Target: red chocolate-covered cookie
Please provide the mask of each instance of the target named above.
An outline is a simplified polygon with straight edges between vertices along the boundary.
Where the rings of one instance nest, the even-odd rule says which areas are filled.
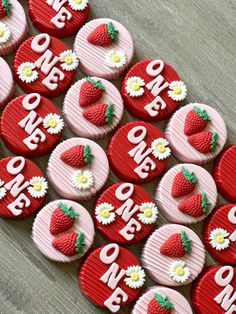
[[[35,27],[39,29],[42,32],[46,32],[51,35],[59,38],[73,35],[86,21],[88,17],[89,13],[89,7],[88,0],[61,0],[63,1],[55,0],[29,0],[28,5],[28,9],[29,15]]]
[[[43,174],[36,164],[31,161],[20,156],[15,157],[8,157],[0,160],[0,215],[6,218],[22,219],[36,211],[41,206],[47,192],[48,185]]]
[[[215,210],[207,219],[204,225],[203,232],[203,237],[205,245],[211,255],[218,261],[225,264],[236,264],[236,204],[226,204],[215,209]]]
[[[126,305],[133,301],[138,294],[145,281],[145,274],[137,258],[132,253],[125,249],[114,243],[112,243],[105,246],[95,249],[87,258],[79,271],[78,278],[80,289],[92,302],[100,307],[107,308],[113,313],[115,313],[119,311],[121,307]]]
[[[147,59],[148,60],[143,60],[134,65],[128,72],[122,83],[121,92],[125,104],[128,111],[135,116],[146,121],[159,121],[167,118],[176,108],[181,100],[185,99],[187,93],[187,89],[184,83],[180,79],[177,73],[172,67],[161,60]]]
[[[196,314],[232,314],[236,312],[236,268],[229,266],[224,266],[216,265],[208,268],[203,272],[201,276],[198,280],[193,287],[192,294],[192,304],[194,308]]]
[[[15,56],[13,67],[16,80],[21,88],[28,93],[37,92],[42,95],[50,98],[55,97],[64,92],[70,86],[79,62],[76,54],[64,43],[60,40],[43,33],[26,40],[19,48]]]
[[[108,146],[108,156],[110,165],[116,174],[125,181],[129,181],[135,183],[145,183],[150,181],[160,174],[164,169],[167,164],[171,151],[169,147],[168,148],[169,143],[165,138],[163,132],[151,124],[140,121],[135,121],[124,125],[115,133]]]
[[[120,182],[113,185],[106,190],[102,194],[98,199],[96,204],[94,213],[96,226],[103,236],[112,242],[123,244],[129,244],[137,242],[149,234],[153,226],[157,219],[158,211],[150,195],[140,186],[129,183],[124,183]]]
[[[49,100],[36,93],[22,95],[16,98],[9,103],[3,112],[0,122],[1,136],[6,146],[13,152],[18,155],[21,155],[27,157],[34,157],[43,155],[52,149],[58,142],[61,136],[64,123],[59,114],[59,112],[53,103]]]
[[[217,186],[218,190],[223,197],[230,201],[235,202],[236,202],[236,170],[235,172],[236,166],[236,144],[234,144],[222,152],[222,153],[218,158],[215,163],[213,170],[213,176]]]

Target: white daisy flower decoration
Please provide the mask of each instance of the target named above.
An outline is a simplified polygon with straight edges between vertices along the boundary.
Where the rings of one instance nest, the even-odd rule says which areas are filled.
[[[88,5],[89,0],[88,2],[88,0],[68,0],[68,2],[71,8],[76,11],[81,11],[85,10],[85,9]]]
[[[141,213],[140,213],[137,215],[139,220],[144,224],[152,224],[156,221],[158,214],[158,210],[154,203],[149,202],[145,202],[141,204],[139,209]]]
[[[24,62],[18,67],[17,72],[17,73],[19,77],[23,82],[30,83],[34,82],[38,77],[38,73],[35,69],[35,67],[34,63],[28,62]]]
[[[118,69],[122,68],[126,63],[127,62],[127,58],[124,52],[120,51],[110,50],[105,57],[105,62],[107,66],[111,68]]]
[[[0,181],[0,200],[4,198],[6,194],[6,192],[7,192],[5,187],[4,186],[5,182],[1,180]]]
[[[144,94],[144,90],[143,86],[145,86],[145,83],[143,79],[139,77],[135,76],[131,77],[127,80],[125,90],[126,88],[126,92],[132,97],[138,97]]]
[[[171,149],[168,147],[169,143],[166,139],[162,138],[157,138],[159,139],[154,140],[151,145],[152,150],[152,154],[158,159],[161,160],[165,159],[171,155]]]
[[[48,184],[45,178],[44,177],[34,176],[36,177],[32,177],[32,178],[30,181],[30,186],[26,189],[28,189],[28,193],[34,198],[39,198],[45,196],[47,192],[48,186]]]
[[[46,115],[44,119],[43,120],[43,127],[46,128],[48,133],[51,134],[57,134],[61,132],[64,126],[64,122],[62,118],[57,114],[48,113],[50,114]]]
[[[0,22],[0,44],[7,42],[10,38],[11,36],[11,32],[10,28],[5,24],[6,23]]]
[[[70,71],[74,70],[78,67],[79,61],[79,60],[76,53],[71,50],[66,50],[59,55],[62,69],[66,71]]]
[[[115,213],[113,212],[114,208],[111,204],[105,202],[98,205],[95,210],[96,218],[100,224],[107,225],[109,224],[115,220]]]
[[[183,283],[190,277],[191,273],[188,267],[185,267],[185,262],[181,260],[177,261],[174,261],[171,265],[169,271],[169,273],[173,280],[177,282],[178,283]]]
[[[215,228],[217,229],[212,230],[209,237],[210,243],[212,247],[219,251],[223,250],[229,247],[230,243],[230,240],[227,238],[231,235],[224,229],[220,228]]]
[[[80,170],[75,171],[72,176],[72,185],[80,190],[87,190],[89,189],[93,186],[94,182],[94,178],[92,172],[88,170],[84,170],[78,169]]]
[[[177,101],[181,101],[185,99],[187,95],[187,88],[185,84],[181,81],[174,81],[169,84],[169,88],[168,95],[172,100]]]
[[[124,279],[125,282],[128,287],[135,289],[142,287],[145,282],[145,277],[146,275],[144,271],[141,267],[142,266],[129,266],[126,271],[126,276],[128,277]]]

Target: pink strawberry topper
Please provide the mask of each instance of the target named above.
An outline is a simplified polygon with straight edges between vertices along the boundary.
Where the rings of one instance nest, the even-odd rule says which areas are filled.
[[[96,80],[96,79],[90,77],[86,77],[84,83],[83,82],[80,88],[79,99],[79,105],[82,107],[84,107],[95,103],[99,101],[101,98],[105,89],[104,85],[102,84],[100,80]]]
[[[191,242],[192,242],[185,231],[180,231],[182,232],[174,234],[171,236],[166,240],[165,241],[160,248],[160,252],[161,254],[173,257],[182,257],[186,255],[184,254],[189,254],[191,250]]]
[[[184,196],[189,194],[194,191],[195,188],[198,181],[197,177],[195,176],[194,172],[190,171],[184,167],[182,167],[180,172],[175,176],[172,186],[171,192],[172,196],[176,198]]]
[[[112,125],[115,114],[114,116],[114,105],[110,102],[107,104],[97,104],[89,108],[84,110],[82,114],[83,114],[83,117],[93,124],[97,126]]]
[[[86,145],[77,145],[65,151],[60,155],[60,159],[66,163],[73,167],[80,168],[87,167],[85,166],[90,166],[92,161],[93,156],[91,152],[90,147],[87,143]]]
[[[171,314],[171,312],[174,308],[174,306],[167,296],[162,296],[161,294],[155,293],[152,300],[150,301],[148,305],[147,314],[158,314],[156,313],[163,314]]]
[[[194,194],[183,200],[179,203],[178,208],[179,210],[185,214],[195,217],[199,217],[203,215],[207,215],[209,212],[209,206],[211,205],[208,200],[207,196],[205,192],[200,193]]]
[[[85,236],[83,232],[79,233],[79,234],[75,232],[70,232],[56,238],[52,241],[52,246],[61,253],[67,256],[73,256],[77,254],[83,254],[84,248],[86,245],[85,240]]]
[[[108,46],[118,39],[118,31],[114,26],[112,22],[108,22],[108,23],[101,24],[94,29],[89,35],[87,39],[90,44],[101,46]]]
[[[210,153],[214,153],[216,149],[219,144],[217,141],[218,134],[216,132],[204,131],[203,132],[197,133],[192,135],[188,137],[188,141],[190,145],[191,145],[197,150],[202,153],[206,154],[212,152]]]
[[[196,104],[193,108],[186,116],[184,128],[184,133],[189,136],[202,131],[205,129],[209,121],[211,121],[211,119],[209,115],[207,113],[205,109],[200,109]]]

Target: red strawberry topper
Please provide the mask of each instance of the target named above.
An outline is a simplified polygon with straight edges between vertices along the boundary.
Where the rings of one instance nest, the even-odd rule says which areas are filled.
[[[194,106],[192,110],[188,112],[188,113],[185,120],[184,131],[185,135],[189,136],[200,132],[204,130],[211,119],[207,113],[206,110],[202,109],[201,110],[198,106]]]
[[[198,180],[194,173],[187,170],[186,168],[182,167],[180,172],[175,176],[172,186],[171,195],[175,198],[181,197],[189,194],[194,191],[196,185],[198,181]]]
[[[185,231],[180,231],[182,232],[178,233],[172,235],[164,242],[160,248],[160,252],[161,254],[173,257],[182,257],[186,255],[186,253],[189,254],[191,250],[191,242],[192,242],[188,237]]]
[[[74,224],[75,219],[78,218],[78,213],[75,212],[71,206],[66,205],[66,204],[61,202],[58,206],[53,212],[51,216],[50,229],[49,227],[50,232],[52,235],[56,235],[66,231],[70,229]]]
[[[67,150],[60,155],[60,159],[66,163],[73,167],[80,168],[87,167],[85,166],[90,166],[92,161],[93,155],[91,154],[91,150],[89,145],[87,144],[85,145],[77,145]]]
[[[162,296],[161,294],[155,293],[153,298],[148,305],[147,314],[171,314],[171,312],[174,308],[174,306],[167,296]]]
[[[83,113],[83,117],[93,124],[97,126],[100,126],[111,125],[115,116],[114,111],[114,105],[110,102],[107,104],[97,104],[90,108],[84,110]]]
[[[11,9],[12,5],[9,0],[0,0],[0,20],[11,14]]]
[[[201,193],[193,194],[179,203],[178,208],[179,210],[185,214],[195,217],[199,217],[203,215],[207,215],[209,211],[209,206],[211,205],[208,201],[207,194],[204,192]]]
[[[79,101],[79,105],[82,107],[84,107],[95,103],[99,101],[101,98],[105,89],[104,85],[102,84],[100,80],[96,80],[90,77],[85,77],[86,81],[82,84],[80,88]]]
[[[190,145],[192,145],[195,149],[204,154],[211,153],[215,152],[216,149],[219,144],[217,141],[217,137],[218,135],[216,132],[204,131],[203,132],[197,133],[188,137],[188,141]]]
[[[93,30],[89,35],[87,38],[88,42],[94,45],[103,46],[108,46],[112,44],[113,42],[117,40],[118,36],[118,30],[116,30],[112,22],[108,22],[100,25]]]
[[[52,241],[52,246],[57,250],[63,254],[67,256],[73,256],[77,254],[82,254],[85,246],[86,245],[85,240],[85,236],[83,232],[79,234],[75,232],[71,232],[64,235],[60,236],[56,238]]]

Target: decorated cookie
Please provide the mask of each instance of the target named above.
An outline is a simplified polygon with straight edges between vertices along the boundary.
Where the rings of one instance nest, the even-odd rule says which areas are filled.
[[[203,168],[199,166],[191,164],[178,164],[170,169],[162,178],[156,190],[155,199],[158,207],[165,218],[174,223],[191,224],[204,219],[214,208],[217,200],[217,190],[216,185],[211,175]]]
[[[86,77],[86,78],[78,81],[68,91],[64,101],[64,116],[68,124],[76,135],[88,138],[101,138],[109,134],[119,123],[123,115],[123,101],[118,90],[113,84],[106,80],[93,77]]]
[[[227,136],[227,132],[225,124],[221,116],[216,110],[209,106],[201,104],[189,104],[178,110],[171,118],[167,126],[165,134],[170,144],[174,156],[178,159],[184,162],[190,162],[200,164],[209,162],[217,156],[223,148],[225,144]]]
[[[14,85],[12,73],[10,68],[4,59],[0,57],[0,70],[1,68],[0,75],[0,84],[1,88],[0,99],[0,109],[2,109],[12,97],[14,93]]]
[[[209,267],[203,272],[198,280],[193,287],[192,294],[192,303],[196,314],[231,314],[235,313],[236,309],[236,269],[230,266],[225,266],[216,265]]]
[[[143,120],[150,121],[159,121],[167,118],[176,108],[181,100],[185,99],[187,92],[186,86],[180,79],[177,73],[172,67],[161,60],[147,59],[148,60],[143,60],[134,65],[128,72],[121,86],[121,93],[128,111],[135,116]]]
[[[204,225],[203,231],[203,235],[204,243],[207,248],[209,252],[215,259],[221,263],[228,264],[236,264],[236,204],[227,204],[216,208],[214,212],[209,216]]]
[[[218,190],[223,197],[228,200],[234,202],[236,202],[236,171],[235,173],[236,165],[236,145],[233,145],[228,148],[222,152],[222,153],[216,160],[213,170],[213,176],[217,186]]]
[[[148,272],[152,279],[158,283],[165,286],[177,286],[186,285],[193,281],[200,273],[204,265],[205,257],[205,252],[203,244],[197,235],[190,229],[184,226],[180,225],[168,224],[170,225],[165,225],[156,230],[149,238],[146,243],[143,250],[142,257],[143,266]]]
[[[27,93],[37,92],[43,96],[51,98],[57,96],[67,90],[71,83],[77,68],[79,62],[77,56],[68,46],[58,39],[51,37],[46,33],[42,33],[26,40],[20,47],[15,55],[14,64],[14,73],[18,84]]]
[[[116,183],[103,192],[101,196],[99,197],[95,206],[95,211],[94,213],[96,226],[104,237],[106,237],[109,241],[124,244],[129,244],[137,242],[149,234],[158,217],[158,210],[149,194],[140,186],[129,183]]]
[[[16,50],[17,48],[26,37],[27,36],[28,28],[25,13],[23,8],[19,2],[15,0],[0,0],[0,56],[9,54]],[[2,68],[0,63],[0,67],[2,71]]]
[[[89,5],[88,0],[29,0],[28,5],[29,15],[35,27],[39,29],[41,32],[45,32],[52,36],[59,37],[65,37],[73,35],[86,21],[88,17],[89,13]]]
[[[26,95],[22,95],[16,98],[9,103],[3,112],[0,122],[1,133],[2,139],[8,148],[15,153],[27,157],[35,157],[43,155],[52,149],[58,142],[61,136],[64,123],[60,116],[60,115],[54,104],[49,100],[36,93]]]
[[[159,286],[155,286],[147,290],[137,301],[132,311],[132,314],[192,314],[192,310],[187,300],[178,292],[172,289],[167,288]]]
[[[53,152],[50,157],[47,170],[48,177],[53,187],[58,194],[66,198],[76,200],[85,200],[89,199],[102,189],[108,177],[109,171],[109,164],[105,153],[101,147],[93,141],[83,138],[71,138],[58,145]]]
[[[75,40],[74,47],[75,52],[77,52],[80,58],[80,68],[84,74],[91,76],[95,76],[111,80],[116,79],[126,71],[132,60],[134,52],[134,48],[133,41],[130,34],[124,26],[118,22],[110,19],[103,18],[93,20],[86,24],[78,33]]]
[[[124,180],[136,183],[145,183],[152,180],[162,172],[167,164],[171,151],[169,147],[169,143],[165,138],[163,133],[156,127],[148,123],[140,121],[135,121],[124,125],[115,133],[108,146],[108,156],[111,167],[118,176]]]
[[[132,253],[125,249],[114,243],[112,243],[105,246],[100,247],[94,250],[86,259],[79,272],[78,277],[79,285],[82,292],[95,304],[103,308],[107,308],[110,312],[115,313],[119,311],[121,307],[126,305],[133,301],[138,294],[145,281],[145,273],[141,267],[139,261]]]
[[[36,211],[41,205],[44,200],[48,188],[48,184],[44,177],[44,176],[40,169],[31,161],[22,157],[8,157],[0,160],[0,215],[6,218],[22,219]]]
[[[75,202],[67,200],[56,200],[48,204],[38,213],[33,225],[32,237],[36,245],[43,255],[44,255],[51,260],[58,262],[71,262],[83,256],[91,246],[93,242],[95,234],[93,221],[88,211],[81,205]]]

